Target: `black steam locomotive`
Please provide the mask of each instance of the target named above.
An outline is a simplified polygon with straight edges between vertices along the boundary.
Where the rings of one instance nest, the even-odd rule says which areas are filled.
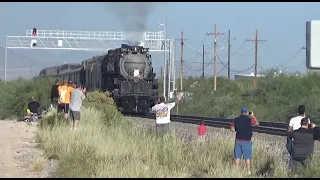
[[[104,92],[106,91],[110,92],[119,110],[125,113],[131,113],[144,114],[148,113],[150,108],[155,104],[158,98],[158,79],[155,78],[156,74],[153,71],[151,56],[149,53],[148,48],[144,48],[141,46],[131,46],[122,44],[120,48],[109,50],[107,54],[100,56],[96,56],[90,59],[84,61],[79,64],[64,64],[60,66],[51,67],[41,70],[39,76],[53,76],[63,80],[69,80],[75,83],[81,83],[89,90],[99,90]]]

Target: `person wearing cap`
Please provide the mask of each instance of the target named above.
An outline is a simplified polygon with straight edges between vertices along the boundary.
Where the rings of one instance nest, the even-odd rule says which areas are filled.
[[[80,119],[80,111],[82,106],[82,102],[85,98],[85,96],[86,88],[82,89],[82,84],[76,84],[76,89],[73,90],[71,94],[69,110],[70,118],[72,122],[72,129],[76,129],[75,130],[78,128]]]
[[[310,126],[309,122],[310,120],[308,118],[304,117],[300,122],[300,128],[297,129],[292,132],[293,142],[292,156],[293,162],[293,169],[294,169],[298,166],[302,165],[302,166],[306,167],[310,161],[312,157],[314,149],[314,141],[319,139],[320,135],[319,130],[319,128],[315,128],[316,126],[315,124],[311,124]]]
[[[259,122],[255,117],[253,112],[251,112],[249,116],[248,111],[248,107],[244,105],[241,109],[241,115],[237,117],[232,121],[231,128],[232,131],[236,131],[236,136],[234,150],[234,155],[235,163],[238,167],[240,164],[240,160],[242,156],[244,157],[246,165],[248,172],[249,175],[251,175],[251,169],[252,149],[252,143],[251,139],[253,134],[252,130],[252,126],[258,126]]]

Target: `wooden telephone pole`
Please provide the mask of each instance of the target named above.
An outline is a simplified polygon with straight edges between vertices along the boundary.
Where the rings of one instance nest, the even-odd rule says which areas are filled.
[[[203,44],[202,57],[202,75],[201,76],[203,80],[205,75],[204,74],[204,66],[205,56],[204,58],[205,54],[205,51],[204,46]]]
[[[231,45],[230,42],[230,36],[231,34],[229,29],[228,32],[228,78],[230,81],[230,57],[231,59],[230,52]]]
[[[214,32],[212,33],[208,33],[208,35],[212,35],[213,33],[214,37],[214,91],[216,91],[217,83],[217,69],[216,71],[217,65],[217,60],[216,62],[217,56],[217,37],[218,35],[222,35],[225,33],[221,33],[217,32],[217,26],[215,23],[214,28]]]
[[[188,40],[186,39],[184,39],[184,35],[182,30],[181,34],[181,38],[176,40],[180,40],[181,48],[181,53],[180,57],[181,56],[180,71],[180,91],[183,91],[183,76],[184,68],[183,70],[184,61],[183,63],[184,59],[184,40]]]
[[[231,38],[231,30],[228,30],[228,38],[223,38],[228,40],[228,61],[227,65],[228,69],[228,79],[231,79],[231,74],[230,76],[231,68],[231,64],[230,66],[231,60],[231,42],[230,44],[231,39],[235,40],[237,38]]]
[[[183,39],[184,39],[183,34],[183,30],[181,33],[181,43],[180,41],[181,45],[181,53],[180,57],[181,56],[180,71],[180,90],[182,93],[183,89],[183,48],[184,44]]]
[[[261,42],[265,42],[268,40],[259,40],[258,37],[258,29],[256,29],[256,33],[255,38],[254,40],[247,39],[246,41],[250,41],[255,43],[255,62],[254,67],[255,65],[254,76],[255,74],[254,81],[254,88],[256,88],[257,84],[257,75],[258,59],[258,43]]]

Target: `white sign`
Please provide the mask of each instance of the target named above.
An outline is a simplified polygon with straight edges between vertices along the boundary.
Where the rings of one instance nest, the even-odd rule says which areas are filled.
[[[320,69],[320,50],[319,52],[320,44],[320,20],[314,20],[310,21],[307,21],[306,24],[306,65],[308,69]]]
[[[63,40],[58,40],[58,47],[62,47],[62,43],[63,45],[62,41]]]

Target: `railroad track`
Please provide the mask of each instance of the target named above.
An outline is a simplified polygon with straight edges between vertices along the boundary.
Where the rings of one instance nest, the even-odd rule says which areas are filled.
[[[200,120],[203,119],[206,126],[209,126],[223,128],[230,128],[231,123],[232,119],[213,118],[207,117],[189,116],[171,115],[171,121],[176,122],[191,124],[199,124]],[[273,135],[281,136],[285,136],[286,134],[287,125],[286,123],[272,122],[260,122],[260,125],[257,127],[253,127],[253,132],[263,133]],[[132,117],[137,117],[155,119],[155,114],[152,114],[148,115],[129,115]]]

